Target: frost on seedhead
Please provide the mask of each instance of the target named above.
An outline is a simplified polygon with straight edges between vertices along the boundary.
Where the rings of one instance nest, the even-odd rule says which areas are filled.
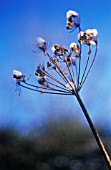
[[[91,38],[92,36],[92,38],[97,36],[98,34],[97,30],[95,29],[88,29],[86,30],[86,34],[88,34]]]
[[[78,45],[74,42],[73,42],[70,44],[70,48],[73,52],[78,53],[80,48],[79,49],[79,45]]]
[[[44,52],[45,56],[46,55],[47,49],[47,44],[45,40],[43,38],[39,37],[36,39],[37,45],[37,47]]]
[[[46,42],[43,38],[39,37],[35,40],[37,40],[38,45],[42,46],[45,42],[46,44]]]
[[[26,80],[25,81],[25,76],[22,72],[17,70],[13,70],[13,78],[16,82],[16,84],[20,84],[20,82],[25,82]]]
[[[53,53],[55,53],[55,51],[60,51],[62,47],[60,44],[55,44],[55,46],[54,44],[52,48],[51,48]]]
[[[66,23],[66,27],[68,30],[72,30],[74,27],[74,29],[78,27],[79,29],[80,27],[80,20],[79,13],[75,12],[77,11],[70,10],[68,12],[67,10],[66,16],[67,22]]]
[[[67,10],[66,17],[68,19],[73,16],[73,17],[77,17],[79,15],[76,11],[70,10],[68,12]]]
[[[52,49],[52,51],[55,55],[56,56],[63,56],[69,51],[63,47],[59,44],[55,44],[51,49]]]
[[[22,77],[24,76],[21,71],[13,70],[13,78],[18,79],[24,78]]]
[[[96,45],[97,41],[97,37],[98,33],[96,29],[87,29],[85,32],[81,31],[79,32],[78,37],[78,42],[79,40],[80,44],[84,44],[83,43],[87,45]]]

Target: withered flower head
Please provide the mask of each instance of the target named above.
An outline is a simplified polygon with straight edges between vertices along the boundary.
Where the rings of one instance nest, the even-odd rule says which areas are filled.
[[[73,56],[68,55],[65,59],[68,65],[69,66],[74,65],[72,66],[76,65],[76,57],[71,57]]]
[[[70,17],[75,17],[73,18],[78,17],[79,14],[75,11],[71,10],[69,10],[68,12],[67,10],[66,17],[68,19],[70,19]]]
[[[46,83],[46,79],[44,78],[40,78],[38,81],[39,84],[44,85]]]
[[[73,52],[78,53],[80,48],[79,45],[78,45],[74,42],[73,41],[70,45],[70,48]]]
[[[77,11],[69,10],[66,14],[67,24],[66,28],[69,30],[74,29],[72,28],[76,28],[80,26],[80,20],[79,13],[75,12]]]
[[[95,29],[87,29],[86,32],[91,38],[92,36],[92,38],[97,36],[98,34],[97,30]]]
[[[82,44],[83,43],[87,45],[96,45],[97,41],[97,37],[98,33],[96,29],[88,29],[84,32],[81,31],[78,35],[78,41]]]
[[[42,38],[40,37],[36,39],[37,43],[37,47],[44,52],[45,56],[47,52],[47,45],[46,41]]]
[[[67,51],[68,53],[68,50],[64,48],[59,44],[55,44],[52,48],[52,52],[57,56],[62,56],[66,54]]]
[[[35,75],[39,78],[45,78],[46,77],[45,70],[45,66],[40,64],[37,68],[36,71]]]
[[[16,80],[21,81],[25,81],[25,76],[21,71],[13,70],[13,78]]]

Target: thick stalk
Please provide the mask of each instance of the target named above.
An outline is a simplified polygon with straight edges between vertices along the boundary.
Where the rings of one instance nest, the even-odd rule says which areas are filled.
[[[79,94],[77,93],[75,94],[77,99],[84,114],[87,120],[92,131],[97,143],[99,147],[106,162],[109,169],[111,170],[111,160],[109,156],[107,151],[106,150],[104,145],[96,129],[91,119],[85,106]]]

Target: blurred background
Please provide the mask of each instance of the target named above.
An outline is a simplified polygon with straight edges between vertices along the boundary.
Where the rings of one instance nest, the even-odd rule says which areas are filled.
[[[104,161],[92,135],[88,125],[78,104],[74,97],[40,94],[22,89],[20,97],[18,94],[15,83],[12,77],[13,70],[16,69],[21,71],[28,76],[31,74],[33,78],[31,78],[33,82],[37,81],[34,75],[37,64],[41,63],[45,59],[42,53],[36,53],[32,52],[35,46],[35,41],[37,37],[42,37],[48,41],[48,48],[50,49],[56,42],[68,48],[71,42],[75,41],[77,37],[77,31],[70,33],[66,29],[66,12],[71,9],[80,13],[81,19],[81,26],[83,31],[89,28],[97,28],[99,35],[99,46],[96,61],[90,74],[81,91],[81,95],[93,121],[97,128],[110,154],[111,152],[111,116],[110,112],[111,104],[111,88],[110,84],[111,80],[111,58],[110,56],[111,50],[110,46],[111,42],[111,35],[110,31],[111,25],[111,12],[110,8],[111,2],[107,0],[103,2],[94,0],[90,2],[87,0],[83,2],[79,1],[51,0],[0,0],[0,57],[1,65],[0,96],[0,167],[2,170],[9,169],[40,169],[44,170],[57,169],[87,169],[105,169],[105,165]]]

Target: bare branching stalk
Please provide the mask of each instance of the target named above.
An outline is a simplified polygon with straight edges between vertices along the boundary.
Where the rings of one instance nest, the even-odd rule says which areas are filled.
[[[64,95],[71,95],[75,96],[86,118],[89,125],[98,145],[105,160],[109,169],[111,169],[111,161],[107,151],[96,129],[80,96],[79,93],[83,86],[83,85],[88,77],[93,65],[97,55],[98,45],[98,33],[96,29],[87,29],[84,33],[82,30],[80,26],[80,19],[79,14],[75,11],[69,10],[67,13],[67,24],[66,28],[71,31],[78,29],[79,32],[78,37],[78,43],[72,42],[70,45],[70,49],[65,48],[59,44],[55,44],[52,48],[53,55],[52,56],[48,53],[47,48],[47,42],[42,38],[37,38],[37,43],[36,47],[44,53],[45,57],[47,57],[48,61],[46,65],[44,64],[39,64],[36,69],[35,75],[37,79],[38,80],[36,85],[28,82],[31,78],[31,76],[30,75],[27,79],[26,77],[22,72],[15,70],[13,72],[13,77],[16,81],[17,88],[18,88],[20,94],[21,89],[20,88],[20,87],[37,92],[49,94]],[[86,61],[84,65],[82,60],[84,59],[82,52],[83,46],[88,47],[88,52],[85,57],[85,61]],[[83,67],[83,69],[80,68]]]

